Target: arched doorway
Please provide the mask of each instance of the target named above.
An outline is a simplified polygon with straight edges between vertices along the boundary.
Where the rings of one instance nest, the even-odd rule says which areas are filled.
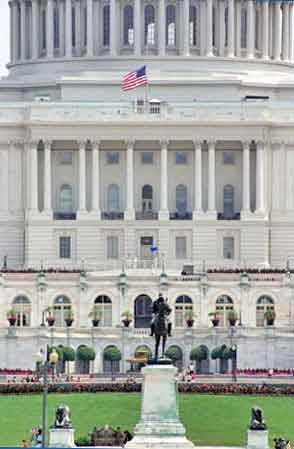
[[[103,352],[103,373],[108,374],[116,374],[120,372],[120,362],[121,356],[120,352],[116,346],[112,345],[106,347]],[[112,349],[116,351],[113,351],[114,355],[112,353]]]
[[[152,317],[152,302],[151,298],[147,295],[143,294],[144,295],[139,295],[136,299],[134,305],[135,328],[146,328],[150,327],[150,325]]]
[[[171,359],[173,363],[173,365],[177,367],[180,371],[182,369],[183,365],[183,353],[182,349],[179,346],[175,345],[171,345],[166,351],[166,357]]]

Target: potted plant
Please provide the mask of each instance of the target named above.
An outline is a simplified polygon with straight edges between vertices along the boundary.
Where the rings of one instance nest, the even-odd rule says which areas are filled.
[[[267,309],[264,314],[264,316],[266,320],[268,326],[272,326],[274,323],[276,316],[276,314],[274,310],[272,309]]]
[[[90,312],[88,316],[93,319],[92,320],[93,327],[98,327],[99,323],[101,319],[102,313],[101,309],[94,305],[91,312]]]
[[[17,319],[17,315],[15,310],[14,309],[10,309],[7,313],[7,318],[10,326],[15,326],[16,321]]]
[[[46,319],[47,322],[49,327],[50,327],[54,326],[55,320],[55,318],[52,312],[52,307],[49,307],[44,311],[48,313],[48,315]]]
[[[187,310],[185,314],[185,318],[187,326],[187,327],[192,328],[194,323],[194,315],[193,310]]]
[[[235,326],[236,323],[238,319],[238,315],[236,311],[232,309],[227,312],[227,318],[231,326]]]
[[[67,315],[66,319],[65,317],[65,322],[67,327],[71,327],[74,321],[74,314],[72,310],[73,309],[69,309]]]
[[[122,318],[122,322],[124,325],[124,327],[129,327],[129,326],[132,321],[133,317],[131,312],[129,311],[125,311],[124,313],[123,311]]]
[[[219,325],[220,319],[219,312],[215,311],[214,312],[210,312],[209,315],[211,317],[211,321],[213,325],[213,327],[217,327]]]

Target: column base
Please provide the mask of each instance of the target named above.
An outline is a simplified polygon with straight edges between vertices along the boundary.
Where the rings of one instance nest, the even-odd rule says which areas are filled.
[[[207,220],[216,220],[217,218],[217,212],[214,210],[208,210],[205,214],[206,221]]]
[[[89,212],[86,210],[78,210],[77,213],[77,218],[78,220],[82,220],[89,219]]]
[[[193,213],[193,220],[201,220],[205,219],[205,214],[203,210],[194,210]]]
[[[267,211],[259,209],[254,212],[254,215],[255,219],[262,220],[266,220],[268,219],[268,215]]]
[[[250,211],[252,210],[241,210],[241,220],[254,220],[254,214]]]
[[[135,210],[133,209],[129,209],[131,210],[126,210],[124,213],[124,220],[132,221],[135,220]]]
[[[167,210],[160,210],[158,215],[158,219],[161,221],[165,221],[169,220],[169,211]]]
[[[101,211],[99,210],[90,210],[92,211],[88,212],[88,216],[87,217],[92,220],[99,221],[101,220]]]
[[[47,209],[43,210],[39,215],[40,220],[41,219],[52,220],[53,218],[53,213],[52,209]]]
[[[27,219],[31,219],[38,218],[39,220],[40,215],[41,215],[38,209],[31,209],[26,211],[25,215]]]

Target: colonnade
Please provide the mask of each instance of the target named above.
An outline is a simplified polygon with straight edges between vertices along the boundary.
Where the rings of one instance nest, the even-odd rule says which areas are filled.
[[[194,196],[193,215],[194,219],[205,217],[213,219],[217,218],[216,205],[216,140],[205,141],[195,140],[193,144],[194,150],[193,198]],[[78,147],[78,215],[91,213],[97,220],[101,216],[100,193],[99,194],[100,181],[99,177],[100,171],[100,141],[82,141],[77,143]],[[39,141],[27,143],[26,152],[28,188],[27,196],[28,200],[27,208],[34,214],[39,214],[38,201],[38,153]],[[127,141],[126,146],[126,209],[123,217],[128,220],[134,220],[136,215],[134,200],[134,163],[135,141]],[[169,141],[160,141],[160,199],[159,220],[169,220],[168,195],[168,167]],[[264,184],[265,170],[265,142],[256,142],[256,213],[264,214],[266,208]],[[243,194],[242,201],[242,212],[248,214],[251,210],[250,200],[251,196],[250,187],[250,165],[251,145],[250,141],[243,141],[242,146],[242,190]],[[44,205],[43,212],[47,214],[52,213],[52,182],[51,178],[52,170],[51,162],[52,142],[48,141],[44,143],[44,196],[43,201]],[[207,210],[203,210],[203,164],[202,159],[204,150],[208,151],[208,205]],[[86,197],[86,149],[91,150],[91,208],[88,212]]]
[[[131,18],[127,19],[133,35],[132,41],[128,45],[123,41],[124,17],[124,6],[120,0],[112,0],[102,4],[101,0],[48,0],[44,2],[37,0],[10,0],[11,18],[11,62],[42,58],[64,57],[85,56],[89,58],[100,55],[109,55],[114,57],[123,54],[133,54],[138,57],[150,52],[163,57],[171,53],[183,56],[197,55],[209,57],[218,56],[231,58],[236,57],[255,58],[289,61],[294,61],[293,29],[294,25],[294,3],[290,1],[278,1],[230,0],[184,0],[176,5],[174,22],[175,43],[170,47],[167,41],[167,7],[172,4],[169,0],[158,0],[158,4],[150,0],[150,4],[154,6],[155,43],[149,48],[146,42],[146,4],[139,0],[131,0],[132,9]],[[105,17],[103,9],[105,5],[109,5],[109,12]],[[102,41],[105,33],[109,36],[106,44]],[[190,37],[195,32],[196,39]]]

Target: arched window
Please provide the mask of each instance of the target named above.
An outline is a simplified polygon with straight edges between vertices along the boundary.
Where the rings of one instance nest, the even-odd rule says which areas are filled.
[[[229,219],[233,218],[234,216],[234,187],[231,185],[226,185],[224,186],[223,195],[223,204],[224,218]]]
[[[188,311],[193,311],[193,302],[191,298],[189,296],[185,295],[181,295],[176,299],[175,308],[175,327],[179,327],[181,328],[185,326],[185,316]]]
[[[169,46],[175,46],[176,44],[176,9],[174,5],[168,5],[166,9],[166,45]]]
[[[246,8],[242,8],[241,11],[241,48],[244,48],[244,50],[247,46],[247,10]]]
[[[120,361],[118,360],[113,361],[109,360],[107,356],[106,357],[107,352],[112,350],[113,349],[119,351],[117,347],[113,345],[109,345],[111,346],[106,347],[103,352],[103,373],[108,374],[116,374],[120,372]]]
[[[152,317],[152,301],[150,297],[146,295],[142,295],[138,296],[135,301],[134,306],[135,328],[148,328],[150,325]]]
[[[196,6],[190,6],[190,45],[193,46],[197,46],[197,10]]]
[[[13,304],[13,309],[15,310],[17,319],[16,324],[16,326],[21,327],[25,327],[30,326],[31,320],[31,304],[28,298],[24,296],[18,296],[14,299]]]
[[[232,298],[227,295],[222,295],[216,299],[216,311],[219,315],[220,320],[219,325],[223,327],[228,325],[228,321],[227,316],[228,311],[233,310],[233,302]]]
[[[155,45],[155,10],[153,5],[146,5],[145,9],[144,18],[144,41],[146,46],[151,45]]]
[[[112,184],[108,186],[107,198],[107,202],[108,212],[119,212],[120,208],[119,199],[119,186],[116,184]]]
[[[177,212],[183,213],[187,211],[187,188],[185,185],[181,184],[176,186],[176,208]]]
[[[59,21],[59,10],[57,6],[56,7],[55,5],[53,14],[54,26],[54,49],[58,49],[60,45],[59,44],[59,30],[60,26]]]
[[[60,191],[59,205],[60,211],[65,212],[72,212],[73,210],[73,197],[72,188],[69,184],[65,184],[61,186]]]
[[[103,8],[103,46],[108,47],[110,44],[110,7],[109,5],[105,5]]]
[[[104,295],[99,295],[95,300],[95,305],[97,309],[101,311],[101,315],[100,326],[105,327],[111,327],[112,325],[112,302],[110,298],[108,296]]]
[[[274,311],[274,302],[272,298],[266,295],[262,295],[264,296],[259,297],[256,304],[256,326],[259,327],[263,327],[265,324],[265,312],[268,310]]]
[[[149,212],[153,210],[153,188],[152,186],[147,184],[142,187],[142,211],[145,212]]]
[[[124,7],[123,14],[123,41],[124,45],[126,45],[130,46],[134,44],[134,39],[133,18],[133,8],[131,5],[127,5]]]
[[[55,299],[53,307],[54,313],[55,322],[55,326],[60,327],[65,327],[65,321],[69,316],[71,309],[71,302],[69,298],[63,295],[60,295]]]

